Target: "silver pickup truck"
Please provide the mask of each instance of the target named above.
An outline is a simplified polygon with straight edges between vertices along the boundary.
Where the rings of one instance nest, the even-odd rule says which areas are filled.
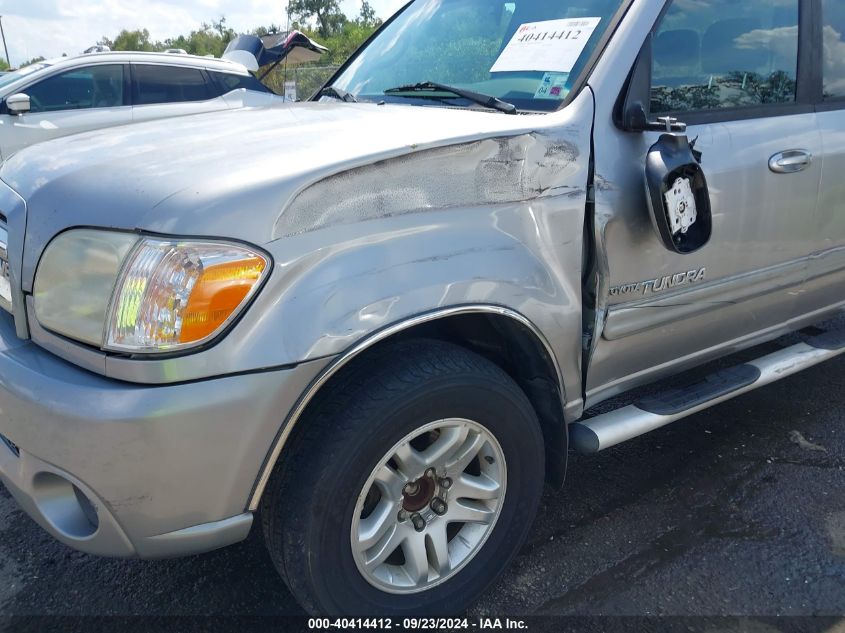
[[[593,454],[845,352],[844,332],[807,329],[845,307],[845,7],[837,0],[514,0],[413,0],[385,25],[310,102],[181,118],[71,137],[27,149],[3,164],[0,300],[0,476],[26,512],[57,539],[78,550],[100,555],[149,558],[193,554],[241,541],[260,518],[270,555],[293,594],[308,612],[348,614],[458,613],[484,591],[517,553],[531,526],[545,482],[562,484],[569,448]],[[694,368],[708,377],[639,399],[621,394]],[[798,331],[791,346],[756,358],[750,347]],[[746,359],[710,374],[700,366],[740,350]],[[617,395],[620,406],[588,418],[584,411]]]

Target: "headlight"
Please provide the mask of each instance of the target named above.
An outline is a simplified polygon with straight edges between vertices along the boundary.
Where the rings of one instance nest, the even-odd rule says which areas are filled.
[[[213,339],[240,314],[269,272],[268,256],[244,246],[224,242],[153,239],[130,234],[90,230],[73,230],[60,235],[47,248],[38,269],[34,289],[36,318],[43,327],[73,339],[88,343],[109,351],[132,353],[170,352],[197,346]]]
[[[38,268],[34,288],[34,296],[37,320],[45,328],[62,335],[99,347],[103,344],[104,328],[113,291],[124,260],[139,238],[134,234],[87,230],[74,230],[62,234],[52,241],[46,250]]]

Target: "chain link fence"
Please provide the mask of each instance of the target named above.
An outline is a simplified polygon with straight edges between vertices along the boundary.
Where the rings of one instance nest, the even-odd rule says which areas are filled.
[[[339,67],[338,65],[324,66],[301,66],[284,68],[284,65],[280,65],[264,78],[262,82],[279,95],[286,95],[285,82],[293,82],[296,87],[297,99],[304,100],[310,97],[332,76]]]

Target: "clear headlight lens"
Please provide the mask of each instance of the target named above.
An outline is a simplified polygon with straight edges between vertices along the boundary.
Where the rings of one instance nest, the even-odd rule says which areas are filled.
[[[124,259],[140,237],[134,234],[86,230],[71,230],[60,235],[52,241],[46,250],[39,265],[34,285],[34,300],[37,320],[44,328],[73,339],[99,347],[103,344],[105,324],[113,291]]]
[[[215,337],[240,314],[269,272],[267,256],[241,245],[222,242],[169,240],[145,238],[132,234],[92,230],[73,230],[58,236],[46,249],[35,279],[35,315],[42,326],[59,334],[112,351],[135,353],[169,352],[201,345]]]

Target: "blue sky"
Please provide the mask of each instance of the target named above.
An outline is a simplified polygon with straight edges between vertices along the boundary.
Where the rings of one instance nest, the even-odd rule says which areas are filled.
[[[148,28],[154,39],[162,39],[188,32],[225,14],[229,25],[238,31],[245,31],[260,25],[285,23],[286,0],[0,0],[0,8],[12,65],[16,66],[25,60],[39,55],[49,57],[80,53],[103,36],[114,36],[122,29]],[[406,0],[370,0],[380,18],[386,18],[403,5]],[[341,4],[348,16],[358,15],[361,0],[342,0]]]

